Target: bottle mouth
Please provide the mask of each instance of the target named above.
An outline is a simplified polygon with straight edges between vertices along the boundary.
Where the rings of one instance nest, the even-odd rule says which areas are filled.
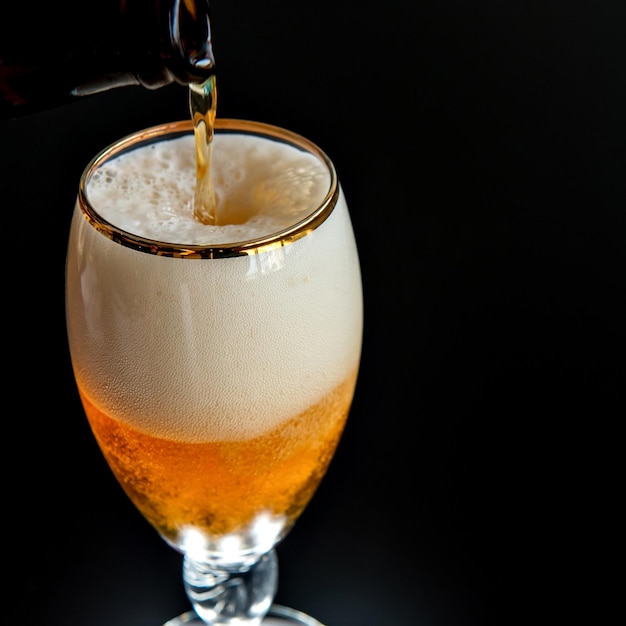
[[[192,1],[174,0],[169,13],[169,33],[173,48],[177,51],[179,56],[188,66],[191,71],[192,82],[200,82],[208,77],[215,69],[215,60],[212,45],[211,26],[209,6],[207,0],[196,0]],[[200,76],[194,75],[197,70],[201,72]]]
[[[93,227],[112,241],[141,252],[163,256],[194,259],[223,258],[252,255],[282,247],[305,236],[322,224],[334,210],[339,198],[339,186],[336,171],[330,158],[317,145],[300,135],[276,126],[252,121],[220,118],[215,121],[215,133],[240,133],[258,136],[285,143],[313,155],[324,165],[329,175],[328,187],[325,194],[302,219],[285,228],[257,238],[221,244],[200,244],[194,245],[165,242],[140,236],[124,230],[109,222],[100,215],[89,199],[87,192],[88,183],[94,172],[106,162],[122,154],[147,144],[194,133],[192,120],[174,122],[148,128],[121,139],[103,150],[87,165],[80,179],[78,195],[78,203],[83,214]]]

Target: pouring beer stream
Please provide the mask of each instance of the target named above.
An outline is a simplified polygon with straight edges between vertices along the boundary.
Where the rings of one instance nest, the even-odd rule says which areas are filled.
[[[194,200],[194,218],[200,222],[209,225],[219,225],[216,199],[211,170],[211,161],[217,102],[216,79],[214,75],[201,84],[189,84],[189,103],[194,132],[196,156],[196,186]]]

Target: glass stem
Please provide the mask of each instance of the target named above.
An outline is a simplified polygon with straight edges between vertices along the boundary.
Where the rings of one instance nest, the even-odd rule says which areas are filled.
[[[270,608],[277,590],[278,564],[275,550],[272,550],[245,571],[231,572],[217,569],[202,562],[195,561],[186,554],[183,564],[183,576],[186,593],[197,615],[207,624],[213,626],[228,626],[234,624],[249,626],[258,626]]]

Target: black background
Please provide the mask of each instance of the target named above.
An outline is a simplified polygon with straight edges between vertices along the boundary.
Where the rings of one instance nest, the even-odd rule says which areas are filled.
[[[278,602],[309,612],[329,626],[472,626],[524,622],[563,623],[566,615],[594,615],[615,592],[600,560],[615,554],[610,532],[623,491],[622,481],[611,487],[623,454],[618,426],[623,420],[625,322],[626,6],[619,1],[499,0],[387,0],[383,2],[213,0],[214,46],[218,64],[218,116],[256,119],[284,126],[309,137],[333,157],[350,206],[362,263],[365,303],[365,332],[361,373],[348,426],[326,479],[294,530],[278,548],[281,572]],[[182,588],[181,560],[136,512],[108,470],[90,434],[75,390],[66,343],[63,293],[66,238],[79,176],[88,159],[113,140],[143,127],[188,116],[186,88],[175,86],[152,92],[138,88],[122,89],[29,117],[0,122],[0,202],[3,218],[4,407],[3,622],[52,626],[155,626],[189,608]]]

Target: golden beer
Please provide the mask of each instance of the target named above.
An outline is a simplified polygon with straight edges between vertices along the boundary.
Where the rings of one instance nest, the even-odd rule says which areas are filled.
[[[234,533],[246,533],[259,516],[278,519],[285,518],[283,532],[292,525],[309,501],[328,467],[343,429],[352,398],[357,372],[314,405],[268,433],[250,440],[198,443],[189,443],[159,438],[141,432],[103,413],[81,391],[81,397],[90,425],[111,468],[128,495],[142,513],[168,542],[175,546],[182,545],[185,531],[192,528],[208,536],[217,538]]]
[[[286,534],[311,498],[328,467],[344,427],[354,392],[360,356],[362,328],[362,298],[358,258],[345,200],[326,156],[300,137],[257,123],[217,120],[212,160],[215,191],[222,215],[237,215],[230,225],[206,225],[193,220],[195,169],[192,126],[183,122],[147,130],[97,157],[86,172],[72,223],[67,264],[67,314],[72,363],[85,412],[107,462],[132,501],[166,541],[185,554],[228,566],[256,560]]]

